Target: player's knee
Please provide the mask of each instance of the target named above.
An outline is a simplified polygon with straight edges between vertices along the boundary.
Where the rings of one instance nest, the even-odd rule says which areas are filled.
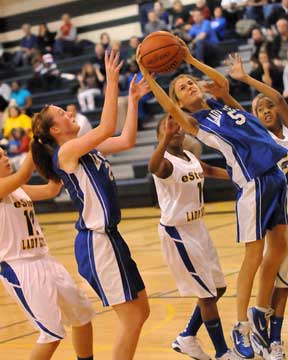
[[[223,296],[226,291],[227,287],[225,286],[226,287],[217,288],[217,297],[218,299]]]
[[[197,301],[199,301],[199,304],[200,308],[205,308],[209,307],[214,304],[216,303],[217,299],[216,297],[211,297],[207,298],[201,298]]]

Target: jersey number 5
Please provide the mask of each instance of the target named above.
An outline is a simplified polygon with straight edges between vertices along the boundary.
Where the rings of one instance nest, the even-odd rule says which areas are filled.
[[[237,110],[229,110],[228,112],[227,110],[227,115],[228,115],[234,120],[237,125],[243,125],[246,121],[246,119],[244,115],[242,114],[236,114]]]

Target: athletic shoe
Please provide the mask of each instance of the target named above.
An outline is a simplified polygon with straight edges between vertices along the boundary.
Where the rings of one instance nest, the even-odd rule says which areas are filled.
[[[234,352],[229,349],[228,349],[226,353],[224,353],[221,357],[217,358],[216,356],[216,360],[239,360],[239,357]]]
[[[233,349],[234,351],[239,357],[247,359],[253,359],[254,357],[254,351],[250,341],[249,333],[250,331],[250,327],[248,323],[242,323],[238,322],[233,328],[231,332],[231,339],[233,343]]]
[[[282,360],[286,358],[286,356],[283,341],[282,343],[280,342],[275,341],[270,344],[271,349],[270,356],[270,360]]]
[[[210,360],[211,358],[209,355],[204,352],[199,343],[199,340],[194,336],[190,336],[184,337],[179,335],[176,339],[172,344],[172,348],[176,351],[189,356],[197,360]]]
[[[269,348],[269,339],[267,325],[267,318],[270,314],[270,312],[265,313],[261,311],[254,307],[250,307],[252,308],[249,308],[247,314],[252,330],[252,332],[256,334],[258,338],[261,342],[264,347]]]
[[[262,342],[255,333],[251,332],[250,334],[250,338],[252,346],[254,350],[255,354],[259,358],[267,360],[270,360],[270,355],[269,350],[267,347],[263,346],[263,344]]]

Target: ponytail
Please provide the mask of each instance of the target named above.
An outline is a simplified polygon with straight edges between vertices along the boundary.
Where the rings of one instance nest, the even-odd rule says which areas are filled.
[[[31,148],[33,160],[36,167],[39,172],[44,178],[58,182],[60,181],[60,177],[56,174],[53,168],[53,163],[52,159],[54,151],[57,146],[55,139],[50,135],[50,129],[53,124],[53,119],[48,113],[49,106],[47,104],[41,111],[40,113],[36,113],[33,118],[32,125],[32,129],[34,136],[31,144]]]

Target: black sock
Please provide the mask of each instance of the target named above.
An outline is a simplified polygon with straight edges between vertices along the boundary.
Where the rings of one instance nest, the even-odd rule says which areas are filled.
[[[92,354],[91,356],[83,358],[81,357],[77,357],[77,360],[93,360],[94,358]]]

